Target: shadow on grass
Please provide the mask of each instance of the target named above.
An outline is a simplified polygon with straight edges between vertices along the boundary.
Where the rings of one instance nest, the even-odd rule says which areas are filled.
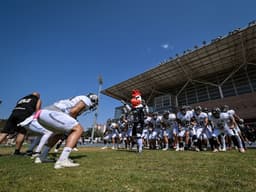
[[[13,154],[0,154],[0,158],[1,157],[14,156]]]
[[[80,155],[72,154],[71,152],[72,159],[80,159],[86,157],[88,156],[85,154],[78,154]],[[58,158],[59,157],[61,153],[49,153],[49,156],[54,158]]]
[[[88,156],[84,154],[79,154],[81,155],[76,155],[72,156],[72,159],[80,159]]]
[[[115,151],[119,152],[130,153],[138,153],[137,150],[131,150],[123,149],[119,149]],[[142,153],[143,153],[143,152],[142,151]]]

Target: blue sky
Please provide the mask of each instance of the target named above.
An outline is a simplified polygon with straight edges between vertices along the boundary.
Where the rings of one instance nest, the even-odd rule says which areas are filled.
[[[104,89],[139,74],[156,66],[162,61],[170,57],[174,57],[176,53],[181,53],[187,49],[191,49],[196,45],[201,46],[204,39],[208,42],[220,35],[225,35],[229,32],[239,27],[246,27],[249,22],[256,19],[255,11],[256,1],[252,0],[216,0],[212,1],[200,0],[75,0],[0,0],[0,81],[1,85],[0,98],[1,102],[0,107],[0,118],[7,118],[19,98],[31,92],[36,91],[40,92],[43,103],[43,107],[49,105],[58,100],[90,92],[98,93],[98,76],[102,75],[104,82],[102,88]],[[98,117],[98,122],[103,123],[114,115],[114,107],[121,105],[118,101],[101,94]],[[93,124],[93,114],[78,118],[85,128]]]

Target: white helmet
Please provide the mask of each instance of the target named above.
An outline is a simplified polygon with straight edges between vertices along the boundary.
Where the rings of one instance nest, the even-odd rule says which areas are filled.
[[[96,109],[96,108],[98,104],[98,100],[99,102],[98,97],[96,94],[90,93],[86,96],[91,100],[92,104],[92,106],[90,106],[91,111],[92,110]]]

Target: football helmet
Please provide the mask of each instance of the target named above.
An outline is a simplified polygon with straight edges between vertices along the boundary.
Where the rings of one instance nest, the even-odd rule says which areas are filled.
[[[212,114],[215,118],[219,118],[220,116],[221,111],[219,107],[214,107],[212,110]]]
[[[87,96],[91,101],[92,105],[90,106],[90,110],[95,110],[97,108],[99,100],[97,95],[93,93],[89,93]]]
[[[158,112],[153,112],[152,117],[154,118],[152,119],[157,119],[158,115]]]
[[[198,116],[202,111],[202,107],[200,106],[196,106],[195,108],[195,112]]]
[[[182,107],[181,105],[180,111],[182,115],[185,115],[188,109],[187,106],[183,105]]]
[[[167,110],[166,109],[163,113],[163,117],[166,119],[170,118],[169,117],[170,112]]]
[[[222,112],[227,112],[229,110],[229,106],[227,105],[222,105],[224,106],[220,106],[222,107],[220,108]]]
[[[206,107],[205,106],[202,110],[203,112],[208,113],[209,111],[210,110]]]

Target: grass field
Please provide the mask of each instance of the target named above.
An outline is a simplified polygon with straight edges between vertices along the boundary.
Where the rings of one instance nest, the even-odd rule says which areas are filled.
[[[80,163],[80,167],[55,170],[53,163],[35,164],[29,157],[15,156],[10,155],[14,148],[8,147],[0,147],[0,172],[1,176],[0,183],[0,192],[24,192],[28,191],[35,192],[61,192],[65,191],[70,192],[75,192],[86,191],[93,192],[102,191],[106,192],[125,191],[149,191],[193,192],[230,192],[234,191],[239,192],[256,192],[256,149],[250,149],[244,154],[239,153],[235,150],[224,153],[200,152],[200,153],[189,151],[184,152],[166,151],[152,151],[146,150],[141,154],[123,150],[113,150],[109,149],[105,150],[95,147],[81,147],[78,152],[72,152],[71,158]]]

